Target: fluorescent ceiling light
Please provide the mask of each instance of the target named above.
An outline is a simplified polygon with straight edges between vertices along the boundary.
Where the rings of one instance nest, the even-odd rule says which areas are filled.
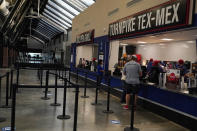
[[[144,45],[138,45],[141,46],[146,46]]]
[[[158,44],[162,46],[166,44]]]
[[[122,43],[119,45],[125,46],[129,45],[127,44]]]
[[[144,44],[148,42],[141,41],[137,41],[137,43]]]
[[[185,44],[182,46],[185,48],[189,48],[189,46]]]
[[[168,41],[172,41],[174,39],[164,38],[160,40]]]
[[[187,43],[194,43],[194,41],[187,41]]]

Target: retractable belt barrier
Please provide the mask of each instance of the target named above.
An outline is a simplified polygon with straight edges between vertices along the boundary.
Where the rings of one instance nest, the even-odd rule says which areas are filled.
[[[14,70],[10,70],[12,71],[8,72],[5,74],[1,76],[0,77],[0,107],[3,108],[11,108],[11,106],[9,104],[9,100],[7,99],[11,98],[12,92],[12,88],[13,78],[13,74]],[[2,80],[4,78],[6,78],[6,94],[5,105],[2,105],[1,107],[1,94]],[[0,122],[2,122],[6,121],[6,118],[2,117],[0,117]],[[11,79],[10,81],[8,80]],[[11,77],[10,75],[11,73]]]
[[[66,115],[66,98],[67,88],[73,88],[76,90],[75,91],[74,118],[73,131],[77,131],[77,125],[78,109],[79,89],[80,88],[84,88],[84,96],[86,96],[86,88],[96,88],[95,103],[98,104],[97,100],[98,94],[98,89],[100,88],[100,84],[98,81],[98,75],[94,75],[97,77],[96,87],[95,85],[88,86],[87,83],[88,72],[83,72],[85,75],[85,80],[84,85],[80,85],[78,84],[79,74],[79,70],[77,69],[73,72],[76,73],[76,83],[74,83],[70,81],[71,79],[70,75],[71,73],[71,69],[69,68],[65,68],[61,70],[63,74],[56,72],[57,73],[53,73],[48,70],[47,69],[46,76],[46,85],[42,85],[42,83],[41,81],[41,85],[19,85],[18,78],[16,84],[13,84],[12,87],[12,101],[11,120],[11,131],[13,131],[16,129],[15,126],[15,121],[16,101],[16,95],[17,89],[22,88],[44,88],[45,90],[45,95],[43,98],[48,99],[47,94],[48,87],[49,88],[54,88],[55,90],[55,96],[54,103],[53,103],[50,105],[57,106],[58,102],[57,104],[57,89],[60,88],[64,88],[63,107],[62,115],[57,116],[58,119],[70,119],[70,115]],[[112,109],[111,111],[110,108],[110,103],[111,81],[110,82],[111,77],[109,76],[103,78],[107,79],[107,109],[102,112],[107,113],[113,113]],[[130,127],[125,128],[125,131],[133,131],[133,129],[137,129],[133,127],[134,115],[134,110],[132,107],[131,114],[131,122]],[[48,85],[49,75],[50,74],[55,76],[55,85]],[[58,78],[64,80],[64,85],[60,86],[61,85],[57,85],[57,80]],[[17,68],[17,77],[19,77],[19,68]],[[66,75],[66,71],[69,71],[68,74],[69,75],[67,79]],[[63,71],[65,71],[65,75],[64,73]],[[133,102],[134,104],[134,100],[133,98]]]

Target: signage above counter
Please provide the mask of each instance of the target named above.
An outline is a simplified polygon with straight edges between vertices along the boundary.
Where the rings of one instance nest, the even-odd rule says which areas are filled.
[[[149,9],[143,11],[127,17],[121,19],[117,21],[110,24],[109,25],[109,37],[111,40],[115,39],[119,39],[138,35],[145,34],[152,32],[157,32],[166,30],[170,29],[174,29],[187,26],[192,24],[192,20],[193,8],[191,5],[193,5],[193,0],[171,0],[167,2]]]
[[[79,35],[77,35],[76,42],[78,44],[86,44],[93,43],[94,39],[94,30],[90,30],[90,31],[85,32]]]

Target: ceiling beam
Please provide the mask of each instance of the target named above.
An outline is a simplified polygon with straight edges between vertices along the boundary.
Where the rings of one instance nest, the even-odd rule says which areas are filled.
[[[47,5],[55,10],[58,10],[56,11],[61,12],[62,16],[63,15],[72,21],[72,18],[69,16],[64,14],[61,10],[56,8],[50,3],[47,4]]]
[[[45,18],[40,20],[39,23],[47,26],[48,28],[48,26],[55,32],[62,32],[65,30],[54,25],[54,23],[50,23],[46,18],[45,16]]]
[[[39,38],[32,35],[30,35],[30,37],[38,41],[43,44],[46,44],[44,41]]]
[[[54,1],[48,0],[51,2],[55,4],[63,9],[69,13],[74,16],[76,16],[76,14],[75,14],[71,11],[64,7],[64,6],[53,0]]]
[[[84,11],[80,9],[76,6],[72,4],[66,0],[62,0],[62,1],[71,7],[79,12],[80,12]]]
[[[50,12],[46,10],[42,13],[45,13],[46,14],[56,21],[60,23],[60,26],[62,24],[63,25],[68,28],[69,28],[69,25],[67,25],[63,22],[65,21],[60,18],[56,16]]]
[[[53,11],[48,8],[45,8],[46,10],[53,14],[57,16],[64,21],[69,24],[71,25],[73,24],[62,17],[66,17],[63,15]],[[62,16],[61,17],[61,15],[62,15]]]
[[[43,13],[43,16],[45,16],[45,19],[51,20],[49,21],[52,22],[59,26],[59,27],[65,29],[63,30],[67,30],[69,28],[67,27],[62,26],[59,22],[55,20],[50,16],[46,13]]]
[[[44,26],[39,25],[34,29],[43,30],[49,34],[51,36],[53,36],[57,34],[57,32],[55,33],[50,30]]]
[[[86,3],[81,0],[78,0],[79,2],[86,6],[86,8],[89,7]]]
[[[46,38],[50,41],[52,39],[50,38],[42,32],[39,31],[35,29],[32,29],[33,31],[41,35]]]

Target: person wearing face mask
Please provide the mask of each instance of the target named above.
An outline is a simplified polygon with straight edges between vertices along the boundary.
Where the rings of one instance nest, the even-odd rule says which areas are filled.
[[[100,85],[101,84],[104,71],[103,65],[103,61],[101,60],[99,60],[97,68],[98,80],[98,84]]]

